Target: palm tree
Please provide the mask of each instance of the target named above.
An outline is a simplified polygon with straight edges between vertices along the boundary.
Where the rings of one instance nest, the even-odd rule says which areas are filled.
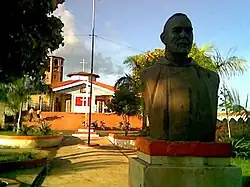
[[[220,96],[221,104],[218,106],[226,113],[226,117],[228,132],[228,137],[230,138],[232,137],[231,133],[230,120],[230,115],[234,115],[243,118],[243,121],[247,121],[247,120],[249,117],[247,109],[248,103],[248,94],[247,96],[245,104],[245,106],[242,105],[240,101],[240,98],[239,93],[237,90],[233,89],[229,90],[224,83],[222,87],[221,88],[221,92],[220,90],[221,98]]]
[[[235,56],[232,54],[236,51],[233,48],[229,49],[228,53],[226,57],[223,57],[217,48],[213,47],[214,54],[212,56],[213,61],[216,67],[216,70],[222,78],[230,78],[234,76],[241,75],[247,71],[249,67],[246,60],[242,58]]]
[[[131,88],[132,88],[134,84],[134,80],[132,76],[128,74],[125,74],[125,75],[119,78],[115,83],[115,89],[119,89],[119,87],[125,86],[125,85],[130,87]]]
[[[142,87],[141,82],[139,81],[134,77],[129,74],[125,74],[125,75],[121,77],[116,81],[115,85],[115,89],[119,89],[124,87],[129,88],[127,89],[131,91],[138,97],[136,98],[141,98],[141,93]],[[143,120],[142,121],[142,128],[143,130],[146,126],[146,123],[144,101],[141,99],[140,100],[140,105],[139,110],[137,114],[140,114]]]

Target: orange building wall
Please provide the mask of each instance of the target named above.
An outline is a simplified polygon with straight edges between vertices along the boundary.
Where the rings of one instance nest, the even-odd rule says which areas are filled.
[[[30,103],[34,104],[35,105],[39,105],[39,97],[42,95],[37,95],[39,94],[35,95],[31,95],[30,99]],[[51,99],[49,95],[43,95],[42,94],[43,104],[50,105]]]
[[[51,124],[52,129],[57,130],[76,130],[79,128],[83,128],[82,123],[85,119],[85,114],[81,114],[65,112],[42,112],[43,118],[44,118],[52,123]],[[100,126],[100,121],[104,121],[106,126],[109,127],[119,127],[119,122],[123,121],[122,120],[122,117],[115,114],[113,114],[94,113],[93,115],[92,113],[92,121],[98,120]],[[142,124],[142,120],[138,117],[137,116],[133,116],[130,120],[131,126],[133,128],[141,128]]]

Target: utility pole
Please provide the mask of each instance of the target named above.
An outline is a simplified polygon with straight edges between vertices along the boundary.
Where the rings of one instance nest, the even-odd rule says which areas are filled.
[[[91,41],[91,64],[90,68],[91,72],[89,73],[91,73],[90,78],[90,99],[89,114],[88,131],[88,146],[90,146],[90,134],[91,128],[92,112],[92,98],[93,84],[92,79],[93,81],[93,72],[94,58],[95,36],[95,0],[92,0],[92,24]]]

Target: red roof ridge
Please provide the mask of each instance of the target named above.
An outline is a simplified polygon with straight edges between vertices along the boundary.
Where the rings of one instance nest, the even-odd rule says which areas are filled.
[[[114,86],[113,86],[103,83],[95,81],[92,81],[93,83],[94,84],[101,87],[114,91],[115,91],[115,90]],[[89,82],[90,82],[90,81],[89,80]]]
[[[67,80],[65,81],[59,82],[54,84],[50,87],[54,88],[52,89],[61,87],[65,86],[78,82],[83,81],[81,80]]]
[[[75,83],[82,81],[88,81],[86,80],[67,80],[65,81],[56,83],[52,85],[52,87],[53,89],[69,85]],[[92,81],[92,83],[103,88],[113,91],[115,91],[115,90],[114,86],[113,86],[103,83],[96,81]],[[90,82],[89,79],[88,82]]]
[[[85,76],[89,76],[92,74],[88,72],[79,71],[81,72],[72,72],[67,75],[67,77],[70,77],[76,75]],[[93,74],[94,77],[99,78],[100,76],[96,74]]]

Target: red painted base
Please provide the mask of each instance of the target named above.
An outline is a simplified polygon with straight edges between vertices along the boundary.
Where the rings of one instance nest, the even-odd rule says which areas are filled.
[[[85,143],[83,144],[79,144],[78,143],[77,148],[88,148],[97,147],[100,145],[98,144],[93,144],[93,143],[89,145],[90,144]]]
[[[155,140],[148,138],[142,137],[138,137],[136,140],[136,144],[137,150],[146,154],[153,156],[189,156],[210,157],[231,157],[232,155],[232,147],[230,143],[226,143],[204,142],[173,142],[161,140]]]

